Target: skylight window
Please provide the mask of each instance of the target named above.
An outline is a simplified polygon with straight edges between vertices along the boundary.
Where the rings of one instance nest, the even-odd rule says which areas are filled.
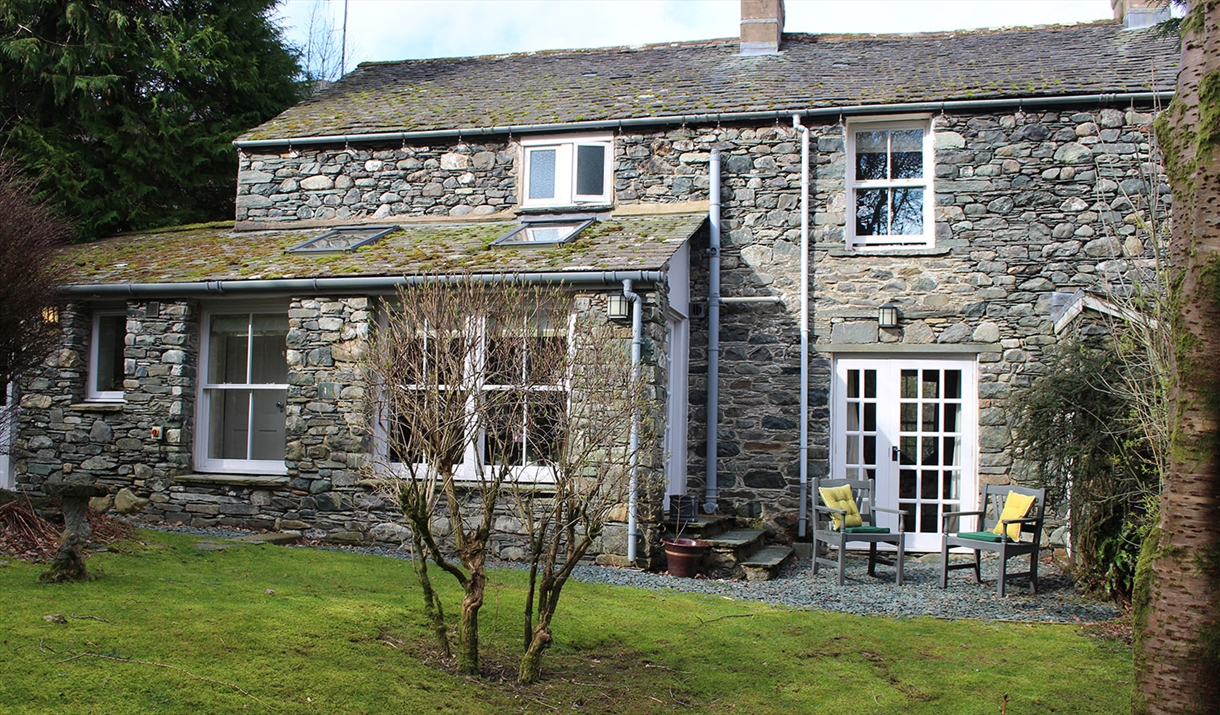
[[[395,230],[397,226],[362,226],[337,228],[290,248],[287,252],[300,253],[318,253],[351,252],[362,246],[371,244]]]
[[[593,222],[593,219],[566,220],[539,220],[526,222],[495,241],[492,245],[503,246],[522,246],[567,243]]]

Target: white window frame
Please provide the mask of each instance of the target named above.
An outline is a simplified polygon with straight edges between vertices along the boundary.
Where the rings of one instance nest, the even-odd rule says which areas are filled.
[[[11,490],[15,488],[12,453],[18,425],[18,412],[16,382],[11,382],[6,385],[0,385],[5,399],[0,407],[0,488]]]
[[[269,475],[283,475],[288,473],[285,459],[270,460],[209,458],[208,453],[211,407],[208,397],[209,391],[229,389],[242,390],[282,390],[285,394],[285,409],[288,384],[262,384],[212,383],[208,382],[212,317],[218,315],[247,315],[288,312],[284,304],[244,304],[206,308],[201,315],[200,330],[201,334],[198,365],[198,382],[194,446],[195,469],[200,472]],[[248,420],[248,431],[253,432],[253,417]],[[253,350],[253,341],[248,338],[247,351]],[[250,357],[248,351],[247,364],[248,370]]]
[[[521,140],[522,177],[521,186],[521,205],[525,208],[612,204],[614,156],[613,134],[598,134],[555,136],[526,139]],[[577,194],[577,179],[576,164],[579,146],[594,146],[604,148],[603,192],[599,194]],[[531,198],[529,194],[534,151],[552,149],[556,151],[554,186],[554,196],[549,198]]]
[[[86,383],[86,390],[85,399],[89,402],[125,402],[125,390],[100,390],[96,389],[100,359],[101,327],[103,317],[115,317],[122,316],[126,321],[126,308],[96,309],[92,315],[89,349],[89,359]],[[125,358],[117,366],[120,375],[125,374],[124,366]],[[121,344],[125,345],[126,329],[120,337]]]
[[[866,117],[849,120],[846,126],[847,152],[845,172],[847,199],[845,214],[845,233],[847,248],[851,250],[889,250],[933,247],[935,238],[934,141],[931,117],[920,116],[900,119]],[[861,131],[888,131],[918,129],[923,131],[922,153],[923,165],[922,169],[923,177],[915,179],[856,180],[856,132]],[[857,192],[861,189],[885,189],[890,188],[920,188],[924,189],[923,234],[856,236]]]
[[[486,357],[487,319],[473,315],[468,322],[468,329],[477,336],[474,354],[466,362],[460,388],[467,394],[467,422],[473,431],[465,436],[462,461],[454,466],[454,478],[457,482],[476,483],[494,479],[496,470],[504,467],[484,464],[487,445],[487,425],[475,422],[473,396],[481,391],[512,389],[512,386],[497,385],[486,383]],[[378,421],[375,432],[376,450],[393,473],[404,475],[410,473],[420,475],[428,468],[426,464],[391,461],[389,438],[390,425],[385,421],[389,416],[384,414]],[[545,485],[555,483],[554,468],[546,465],[525,464],[510,466],[506,481],[513,483]],[[530,392],[545,392],[562,391],[565,395],[565,409],[571,409],[571,377],[566,375],[561,384],[550,386],[535,385],[529,388]],[[573,350],[576,315],[568,315],[566,330],[568,351]],[[382,328],[386,327],[390,310],[382,311],[379,320]]]

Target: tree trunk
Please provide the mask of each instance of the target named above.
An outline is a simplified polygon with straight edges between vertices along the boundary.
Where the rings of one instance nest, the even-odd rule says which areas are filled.
[[[1134,605],[1136,685],[1132,709],[1134,713],[1175,714],[1215,712],[1220,702],[1220,522],[1216,454],[1220,391],[1220,274],[1220,2],[1194,2],[1182,26],[1183,55],[1176,97],[1157,122],[1157,131],[1174,197],[1170,251],[1174,285],[1180,285],[1174,298],[1174,389],[1171,394],[1176,429],[1171,464],[1163,483],[1160,524],[1147,541]]]
[[[428,553],[422,539],[417,530],[413,529],[412,538],[414,549],[413,565],[417,579],[420,585],[424,601],[425,615],[444,658],[451,658],[451,650],[441,602],[431,583],[427,565]]]
[[[465,595],[462,601],[458,633],[457,672],[469,675],[476,675],[480,674],[479,652],[478,612],[483,602],[486,579],[483,570],[480,569],[471,573],[465,589]]]
[[[73,581],[87,581],[93,578],[87,571],[83,551],[93,533],[87,517],[89,496],[70,496],[66,494],[62,498],[62,508],[65,521],[65,526],[58,549],[49,569],[40,576],[39,581],[49,583]]]
[[[530,642],[522,657],[519,671],[518,682],[525,684],[531,684],[537,682],[541,673],[541,665],[543,654],[550,646],[552,642],[552,638],[550,626],[552,613],[548,611],[544,612],[540,609],[538,621],[534,628]]]

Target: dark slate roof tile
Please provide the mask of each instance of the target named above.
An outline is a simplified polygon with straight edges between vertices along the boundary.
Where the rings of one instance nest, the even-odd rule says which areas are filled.
[[[1177,39],[1148,30],[1125,30],[1115,22],[1090,24],[900,35],[829,35],[785,34],[782,54],[740,57],[736,39],[628,47],[362,64],[341,80],[245,135],[242,139],[268,139],[557,123],[766,110],[792,110],[865,104],[1146,91],[1174,88],[1178,58]]]

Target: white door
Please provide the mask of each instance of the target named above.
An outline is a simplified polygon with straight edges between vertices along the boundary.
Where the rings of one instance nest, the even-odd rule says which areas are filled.
[[[904,511],[907,550],[932,551],[940,549],[941,514],[975,506],[977,489],[976,451],[977,409],[976,367],[973,359],[867,359],[845,358],[836,360],[834,393],[832,477],[875,480],[877,506]],[[896,528],[897,516],[878,514],[878,524]]]
[[[671,314],[668,323],[668,333],[670,349],[669,379],[665,438],[667,485],[666,495],[680,495],[686,493],[687,461],[688,361],[689,357],[689,322],[683,317]]]
[[[11,453],[16,431],[17,409],[15,398],[15,385],[11,383],[0,389],[0,488],[12,490],[15,485],[14,475],[12,469],[13,460]]]

